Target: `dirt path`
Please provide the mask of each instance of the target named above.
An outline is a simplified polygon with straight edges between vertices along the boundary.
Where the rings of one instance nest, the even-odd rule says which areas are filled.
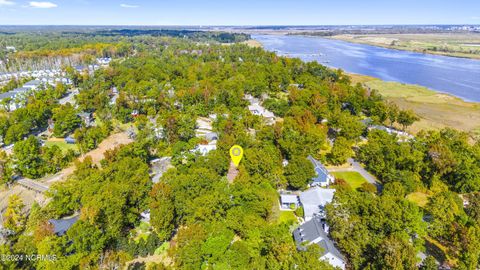
[[[39,203],[42,207],[45,203],[46,199],[44,195],[28,189],[19,185],[15,185],[8,189],[4,189],[0,190],[0,213],[3,213],[8,205],[8,201],[9,197],[15,194],[19,196],[23,201],[27,209],[30,209],[31,205],[35,202]]]
[[[30,209],[31,206],[35,201],[41,205],[45,204],[46,200],[45,196],[42,194],[19,185],[15,185],[8,189],[0,189],[0,213],[3,213],[8,204],[8,199],[11,195],[16,194],[22,198],[27,210]],[[117,133],[110,136],[100,143],[97,148],[80,157],[79,160],[83,161],[87,156],[91,156],[94,163],[98,165],[104,157],[104,153],[108,150],[111,150],[118,146],[128,144],[133,142],[124,131],[121,133]],[[37,181],[47,186],[49,186],[56,182],[66,180],[67,177],[73,173],[75,169],[75,165],[72,165],[64,169],[58,173],[38,180]]]
[[[103,158],[106,151],[111,150],[121,145],[125,145],[133,142],[124,131],[121,133],[117,133],[110,136],[101,142],[97,148],[78,158],[79,161],[83,161],[89,155],[92,159],[93,163],[98,165]],[[56,182],[65,180],[67,177],[73,173],[75,169],[75,164],[64,169],[58,173],[52,176],[47,177],[39,180],[49,186]]]

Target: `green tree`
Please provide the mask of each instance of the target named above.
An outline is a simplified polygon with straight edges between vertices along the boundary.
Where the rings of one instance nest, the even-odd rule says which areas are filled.
[[[154,185],[150,195],[151,200],[150,203],[151,223],[158,235],[160,239],[165,240],[169,239],[173,232],[175,223],[174,224],[175,218],[174,206],[172,203],[173,198],[172,189],[169,185],[161,182]]]
[[[461,199],[455,193],[451,192],[442,192],[430,197],[425,209],[432,215],[433,221],[430,226],[430,230],[432,235],[436,237],[444,237],[448,238],[451,233],[450,229],[451,225],[459,216],[464,215],[463,205]]]
[[[348,158],[352,156],[353,152],[351,148],[352,144],[352,143],[345,138],[343,137],[337,137],[335,141],[331,151],[327,156],[328,161],[332,164],[336,165],[340,165],[346,163]]]
[[[438,268],[435,258],[432,256],[427,256],[420,267],[420,270],[437,270]]]
[[[16,143],[13,150],[15,161],[16,161],[17,169],[23,176],[30,178],[37,178],[43,176],[43,171],[44,161],[42,160],[40,151],[41,147],[40,143],[37,138],[33,136],[29,136],[26,140],[22,141]]]
[[[57,108],[53,109],[53,115],[54,127],[53,132],[54,136],[59,137],[63,137],[72,132],[81,125],[81,120],[77,113],[75,109],[72,105],[68,103]]]
[[[289,162],[285,169],[285,176],[290,187],[296,189],[300,189],[305,188],[310,181],[315,175],[315,172],[312,163],[307,159],[303,157],[298,156],[294,156]]]
[[[319,259],[319,255],[321,251],[321,249],[317,244],[313,244],[308,246],[306,252],[298,252],[294,254],[293,260],[293,264],[295,268],[302,269],[332,270],[335,268],[327,262]]]
[[[468,201],[468,204],[466,208],[466,212],[472,219],[472,220],[478,224],[480,224],[480,194],[478,191],[477,193],[473,193],[465,196]]]
[[[12,178],[14,171],[14,166],[12,158],[8,155],[2,150],[0,150],[0,185],[4,184],[9,183],[14,180]]]
[[[395,103],[389,102],[387,106],[388,110],[387,111],[387,117],[389,121],[390,125],[391,128],[393,125],[398,119],[400,109],[398,107]]]
[[[412,111],[410,110],[403,110],[399,112],[397,122],[402,125],[404,131],[408,126],[410,126],[415,122],[419,120],[418,116]]]
[[[25,206],[22,200],[18,195],[14,194],[15,195],[10,196],[8,200],[8,205],[3,215],[3,227],[6,229],[12,231],[16,235],[23,231],[25,227],[26,217],[23,209]]]
[[[399,238],[393,236],[383,240],[379,247],[379,252],[377,255],[375,263],[376,266],[375,269],[406,269],[416,269],[416,253],[412,245]]]

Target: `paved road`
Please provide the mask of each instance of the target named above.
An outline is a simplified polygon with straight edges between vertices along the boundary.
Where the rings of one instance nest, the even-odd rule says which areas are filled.
[[[78,89],[74,89],[66,96],[58,100],[60,105],[65,105],[67,103],[71,103],[69,104],[75,105],[75,97],[79,92],[79,90]]]
[[[347,161],[352,164],[353,170],[358,172],[369,182],[373,184],[378,184],[378,181],[375,176],[374,176],[364,169],[362,165],[353,159],[351,158]]]
[[[33,190],[37,192],[42,193],[46,192],[49,188],[48,186],[40,182],[25,178],[21,178],[21,179],[16,180],[16,183],[29,189]]]

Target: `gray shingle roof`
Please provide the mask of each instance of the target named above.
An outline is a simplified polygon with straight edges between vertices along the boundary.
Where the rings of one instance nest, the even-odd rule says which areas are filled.
[[[65,219],[50,219],[49,221],[54,227],[54,233],[60,236],[64,235],[68,230],[78,219],[79,218],[78,215],[73,217]]]
[[[38,80],[32,80],[24,84],[24,86],[38,86],[42,84],[42,81]]]
[[[316,171],[316,177],[312,178],[313,182],[320,183],[327,183],[328,181],[329,172],[328,171],[323,165],[323,164],[318,161],[311,156],[310,155],[306,158],[308,158],[314,167],[315,173]]]
[[[25,93],[31,90],[30,88],[25,87],[22,87],[14,89],[10,92],[21,93]]]
[[[214,140],[218,140],[218,134],[214,132],[210,132],[205,134],[205,138],[210,141]]]
[[[310,243],[308,242],[319,241],[315,243],[320,246],[323,250],[321,256],[330,253],[335,256],[344,261],[345,259],[338,249],[335,246],[326,233],[323,228],[323,223],[319,217],[316,217],[306,222],[294,230],[293,234],[298,250],[306,250],[305,244]]]
[[[2,100],[8,98],[14,98],[17,93],[13,92],[7,92],[5,93],[1,93],[0,96],[0,100]]]
[[[304,209],[304,214],[306,219],[310,218],[317,214],[321,214],[326,204],[331,203],[333,199],[335,191],[334,189],[327,189],[318,187],[314,187],[307,190],[301,193],[299,197],[302,205]]]
[[[293,194],[281,194],[280,197],[282,203],[292,204],[298,204],[298,196]]]

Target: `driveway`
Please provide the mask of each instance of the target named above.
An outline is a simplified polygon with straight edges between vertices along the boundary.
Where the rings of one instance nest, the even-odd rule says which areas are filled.
[[[342,168],[332,168],[327,170],[330,172],[342,172],[351,171],[358,172],[363,177],[370,183],[376,185],[378,189],[381,189],[382,185],[380,183],[376,178],[376,177],[371,174],[366,170],[364,168],[360,163],[356,161],[352,158],[350,158],[346,161],[352,165],[350,167]]]

